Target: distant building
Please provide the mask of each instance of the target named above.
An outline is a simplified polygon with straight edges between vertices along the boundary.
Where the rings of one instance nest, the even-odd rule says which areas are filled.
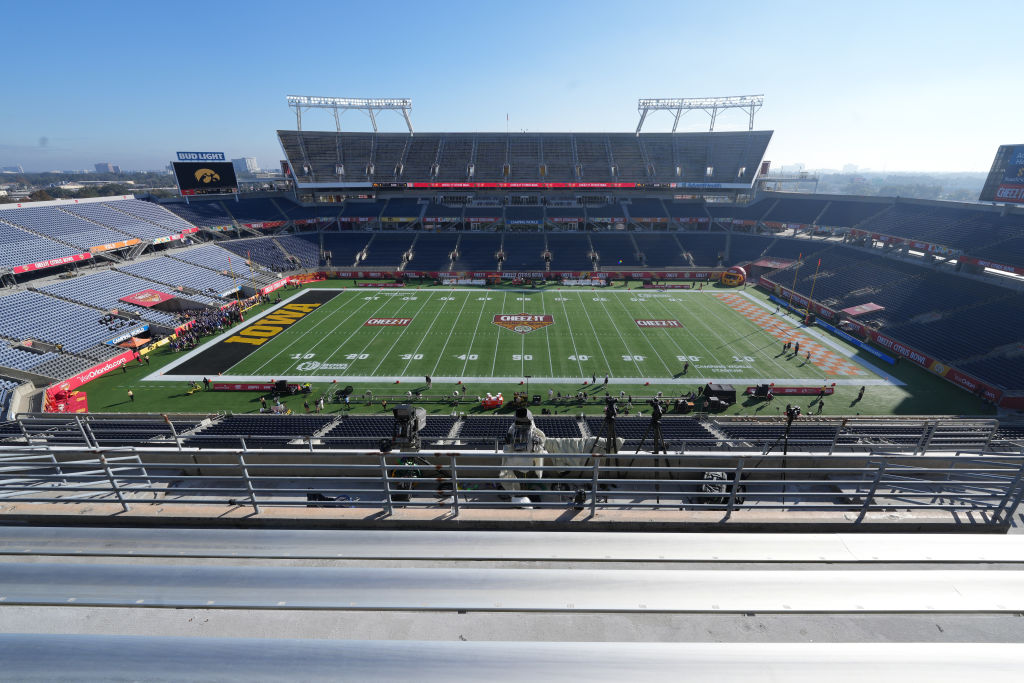
[[[110,163],[105,162],[103,163],[96,163],[94,166],[96,173],[118,173],[119,171],[118,167]]]
[[[23,167],[20,165],[16,165],[14,166],[3,166],[0,170],[5,173],[24,173]]]
[[[260,170],[256,159],[251,157],[240,158],[232,159],[231,161],[234,167],[236,175],[241,175],[245,174],[249,175],[257,173]]]

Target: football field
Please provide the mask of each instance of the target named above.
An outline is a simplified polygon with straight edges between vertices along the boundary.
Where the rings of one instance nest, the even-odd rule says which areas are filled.
[[[542,290],[476,289],[358,289],[306,289],[180,358],[146,379],[154,382],[216,377],[216,381],[251,382],[285,379],[306,382],[423,382],[426,375],[439,382],[518,383],[523,379],[568,384],[594,380],[616,384],[690,384],[708,382],[861,385],[899,382],[855,355],[854,350],[820,330],[802,327],[793,316],[785,316],[763,299],[741,290],[612,290],[568,288]],[[781,351],[785,340],[800,344],[799,354]]]

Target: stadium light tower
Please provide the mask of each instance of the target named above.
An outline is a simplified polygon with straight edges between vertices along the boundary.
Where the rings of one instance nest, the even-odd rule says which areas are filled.
[[[742,96],[672,99],[638,99],[638,110],[640,117],[636,132],[638,136],[649,112],[665,110],[673,112],[675,116],[671,132],[676,132],[680,118],[686,112],[692,110],[702,110],[710,116],[710,126],[709,131],[713,131],[719,111],[730,109],[743,109],[749,113],[749,130],[753,130],[755,112],[760,109],[763,103],[763,95]]]
[[[287,98],[288,106],[295,110],[298,131],[302,131],[302,111],[310,109],[323,109],[332,110],[337,131],[341,133],[340,120],[340,115],[346,111],[353,110],[359,110],[364,112],[369,116],[374,132],[378,131],[376,115],[384,111],[396,111],[402,114],[411,136],[413,132],[410,116],[412,106],[410,98],[341,98],[331,97],[297,96],[289,95]]]

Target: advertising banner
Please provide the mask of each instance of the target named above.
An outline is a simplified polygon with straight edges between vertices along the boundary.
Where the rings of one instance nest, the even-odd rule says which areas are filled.
[[[1024,268],[999,263],[984,259],[981,259],[969,256],[961,256],[960,261],[967,264],[975,265],[980,267],[993,269],[1024,276]]]
[[[121,301],[143,307],[149,308],[176,297],[174,295],[153,289],[147,289],[136,293],[127,295],[118,299]]]
[[[268,294],[279,289],[289,282],[289,278],[285,277],[266,286],[260,290],[260,294]]]
[[[130,361],[135,357],[135,351],[126,351],[111,359],[99,364],[64,381],[51,387],[52,390],[61,391],[71,391],[98,377],[102,376]]]
[[[118,249],[139,244],[142,240],[136,238],[114,242],[90,247],[90,252],[94,253]]]
[[[13,267],[12,272],[16,274],[55,267],[74,262],[91,259],[92,253],[81,253],[47,260],[29,264]]]
[[[132,338],[149,329],[149,324],[144,324],[130,329],[130,331],[124,333],[104,343],[110,345],[116,345],[127,340]]]

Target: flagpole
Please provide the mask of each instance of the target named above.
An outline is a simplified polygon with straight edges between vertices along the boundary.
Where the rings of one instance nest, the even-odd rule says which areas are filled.
[[[812,285],[808,299],[807,308],[807,314],[811,314],[810,308],[810,304],[813,298],[814,289],[816,282],[821,263],[821,258],[819,258],[817,262],[816,270],[814,276],[812,280]]]
[[[793,282],[790,291],[789,302],[788,307],[792,309],[792,304],[793,296],[795,289],[798,272],[800,267],[802,263],[802,252],[798,255],[798,259],[794,273]]]

